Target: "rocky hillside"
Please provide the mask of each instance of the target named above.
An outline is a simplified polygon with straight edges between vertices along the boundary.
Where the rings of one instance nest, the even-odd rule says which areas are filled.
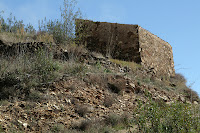
[[[185,85],[186,81],[182,75],[177,74],[173,77],[157,77],[152,70],[147,69],[133,62],[129,62],[107,58],[98,53],[90,52],[80,46],[70,45],[66,47],[61,45],[47,44],[39,42],[35,43],[18,43],[8,44],[0,39],[0,63],[0,124],[0,131],[5,132],[93,132],[141,132],[142,128],[137,123],[139,120],[138,114],[134,115],[143,106],[155,103],[160,107],[171,107],[177,103],[182,103],[190,107],[198,107],[199,101],[197,94]],[[199,132],[199,128],[194,130]],[[141,117],[143,115],[138,113]]]

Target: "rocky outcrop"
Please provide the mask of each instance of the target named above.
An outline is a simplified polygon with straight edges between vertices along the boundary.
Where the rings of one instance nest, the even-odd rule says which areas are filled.
[[[169,43],[164,41],[155,35],[137,25],[132,25],[112,23],[100,22],[96,22],[85,20],[78,19],[76,22],[76,29],[77,43],[80,45],[85,45],[89,50],[101,53],[105,56],[111,56],[111,58],[135,62],[149,69],[151,69],[158,75],[168,75],[166,76],[174,75],[175,72],[174,67],[172,48]]]

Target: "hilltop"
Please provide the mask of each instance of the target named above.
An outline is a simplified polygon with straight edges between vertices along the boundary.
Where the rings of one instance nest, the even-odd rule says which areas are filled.
[[[63,7],[60,8],[62,18],[54,20],[49,20],[45,19],[39,22],[37,31],[31,24],[25,25],[22,20],[18,20],[10,14],[10,17],[4,18],[0,12],[0,132],[48,132],[75,133],[80,132],[97,133],[110,133],[114,132],[121,133],[142,132],[146,133],[157,132],[200,132],[199,98],[196,92],[190,89],[186,84],[186,80],[183,75],[175,72],[174,65],[172,48],[170,44],[148,31],[137,25],[128,25],[113,23],[108,23],[94,22],[87,20],[83,20],[87,23],[79,23],[77,18],[81,18],[80,11],[75,11],[76,0],[64,0]]]
[[[74,44],[67,45],[39,42],[7,42],[0,38],[1,69],[0,86],[1,95],[0,110],[1,115],[0,118],[1,131],[12,132],[12,131],[35,132],[79,132],[83,131],[90,132],[124,132],[130,130],[139,132],[144,129],[140,127],[142,123],[138,123],[145,113],[152,111],[144,108],[148,107],[157,109],[159,116],[163,113],[161,108],[169,109],[167,113],[170,122],[170,117],[174,117],[172,113],[174,108],[177,108],[179,115],[177,121],[179,125],[182,117],[190,120],[191,116],[184,114],[187,109],[199,106],[199,98],[196,93],[186,86],[186,81],[180,73],[170,77],[160,76],[156,76],[154,72],[150,69],[145,68],[137,63],[108,58],[99,53],[88,51],[85,47]],[[199,128],[199,123],[194,124]],[[161,120],[166,116],[160,116]],[[188,106],[183,110],[180,108]],[[160,124],[165,124],[160,121]]]

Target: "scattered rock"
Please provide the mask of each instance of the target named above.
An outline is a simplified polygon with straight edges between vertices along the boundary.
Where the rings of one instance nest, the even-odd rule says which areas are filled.
[[[193,104],[191,102],[186,100],[186,103],[191,104]]]
[[[178,100],[184,103],[186,102],[185,98],[181,96],[179,96]]]
[[[28,127],[28,123],[23,123],[22,126],[23,124],[24,128],[27,128]]]
[[[114,113],[119,115],[125,112],[130,112],[132,113],[139,102],[143,104],[148,103],[147,97],[150,96],[156,101],[163,101],[167,104],[170,104],[177,100],[184,103],[186,102],[185,97],[181,96],[175,96],[169,92],[165,92],[152,84],[150,85],[146,85],[138,82],[135,77],[125,74],[130,71],[130,68],[121,66],[110,61],[105,57],[101,55],[97,55],[88,53],[84,53],[77,58],[89,69],[100,64],[101,67],[107,69],[112,73],[107,73],[107,72],[99,74],[90,72],[87,72],[81,80],[79,76],[72,76],[67,74],[55,81],[50,83],[46,83],[41,86],[37,88],[42,97],[44,95],[45,99],[38,102],[22,101],[16,101],[8,104],[4,106],[0,106],[0,124],[2,124],[4,129],[8,129],[13,124],[16,129],[19,124],[24,128],[30,130],[30,132],[40,132],[43,128],[48,129],[54,126],[54,124],[61,123],[66,127],[69,128],[76,122],[80,122],[80,121],[93,118],[102,120],[109,114]],[[148,74],[153,75],[155,69],[149,70],[145,68],[145,70],[139,69],[135,72],[133,76],[137,75],[141,75],[145,78]],[[59,59],[64,58],[68,60],[70,53],[70,51],[61,50],[56,53],[55,58]],[[198,104],[198,102],[194,100],[193,104]],[[17,80],[16,83],[21,82]],[[162,82],[161,80],[158,82]]]
[[[196,105],[200,104],[196,101],[192,102]]]

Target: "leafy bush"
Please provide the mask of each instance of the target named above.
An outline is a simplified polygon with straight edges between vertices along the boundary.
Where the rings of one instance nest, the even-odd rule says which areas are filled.
[[[198,92],[196,92],[189,88],[185,88],[183,91],[184,96],[190,101],[192,102],[197,101],[197,102],[200,101],[199,97],[197,93]]]
[[[36,74],[40,82],[45,83],[55,78],[54,73],[52,72],[57,71],[59,70],[59,66],[53,59],[53,57],[51,53],[49,54],[50,53],[43,51],[45,50],[38,50],[36,54],[36,58],[34,60],[33,69],[32,67],[32,72]]]
[[[181,83],[186,83],[186,79],[185,78],[182,74],[178,73],[176,73],[175,76],[173,76],[170,78],[171,82],[178,83],[176,82]]]
[[[8,100],[0,100],[0,106],[5,106],[9,104]]]
[[[121,122],[120,116],[115,114],[110,114],[107,118],[106,116],[105,123],[112,126],[113,127],[119,125]]]
[[[83,64],[76,62],[72,60],[73,61],[69,61],[64,63],[65,62],[61,63],[60,62],[60,66],[61,66],[59,70],[59,73],[64,74],[62,75],[67,74],[73,76],[81,76],[83,73],[84,75],[84,73],[87,69]]]
[[[156,102],[152,101],[143,106],[139,101],[138,108],[134,113],[134,123],[137,124],[139,133],[140,132],[150,132],[165,132],[169,133],[178,132],[199,132],[200,130],[200,123],[198,122],[200,119],[198,112],[194,111],[195,108],[192,107],[192,105],[180,103],[175,103],[170,105],[160,106],[156,103]]]
[[[199,97],[197,93],[198,92],[193,91],[191,88],[186,85],[187,80],[185,78],[182,74],[176,73],[175,76],[171,77],[170,79],[171,85],[175,87],[179,93],[183,94],[187,99],[188,100],[192,102],[195,101],[199,101]]]
[[[22,94],[28,95],[31,88],[32,88],[39,85],[47,83],[56,79],[57,77],[57,73],[60,67],[59,68],[58,62],[54,61],[52,56],[49,52],[42,50],[40,50],[35,53],[31,54],[32,53],[22,54],[17,55],[19,56],[13,57],[1,57],[0,60],[1,64],[0,65],[0,89],[2,98],[7,98],[10,96],[17,96],[15,95],[23,96]]]
[[[41,96],[38,91],[31,91],[33,92],[28,92],[30,93],[26,96],[26,100],[29,100],[34,102],[38,102],[44,98],[42,97]]]
[[[128,128],[130,123],[130,119],[128,115],[127,114],[119,115],[113,114],[111,114],[105,118],[105,123],[106,125],[110,125],[114,128],[118,130],[126,128]]]
[[[63,5],[64,6],[60,8],[61,13],[61,17],[60,20],[51,20],[47,21],[46,18],[40,22],[39,23],[39,31],[42,32],[40,31],[46,32],[52,35],[53,35],[54,41],[59,44],[65,43],[69,44],[73,41],[75,37],[74,32],[75,34],[75,19],[76,19],[82,16],[81,15],[80,9],[76,10],[76,6],[77,2],[76,0],[64,0]]]
[[[56,124],[52,127],[51,127],[50,131],[53,133],[64,132],[65,130],[65,126],[62,124]]]

